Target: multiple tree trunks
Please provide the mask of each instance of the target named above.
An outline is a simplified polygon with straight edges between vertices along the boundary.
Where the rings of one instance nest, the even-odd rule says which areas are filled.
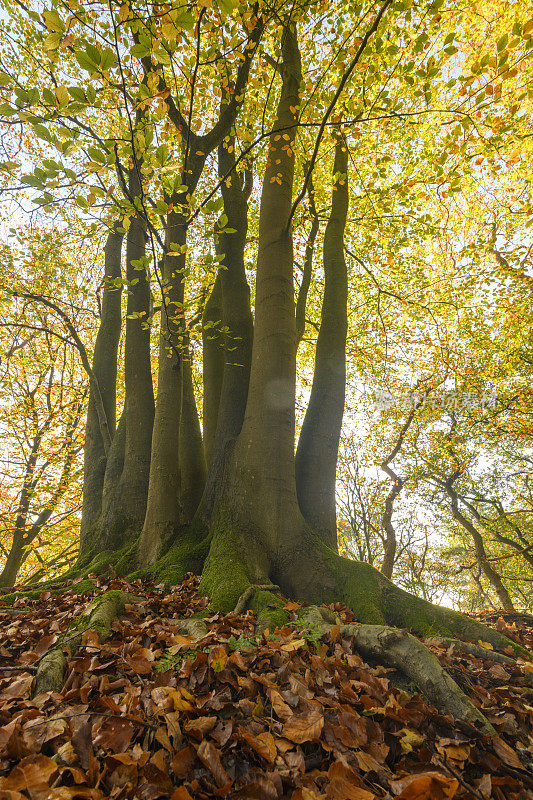
[[[335,486],[339,440],[344,410],[346,377],[345,354],[348,323],[347,312],[348,279],[344,253],[344,232],[348,210],[348,147],[340,136],[336,143],[333,173],[337,178],[333,186],[331,210],[324,237],[323,260],[325,280],[320,329],[317,341],[315,367],[312,389],[297,448],[295,467],[299,506],[305,517],[315,530],[322,533],[324,539],[333,549],[337,549],[337,534]]]
[[[149,341],[150,290],[146,275],[146,239],[149,226],[138,201],[126,237],[128,296],[125,348],[125,408],[109,448],[100,497],[88,501],[87,510],[101,506],[100,518],[85,528],[83,569],[88,570],[86,552],[115,551],[125,545],[135,552],[140,573],[176,584],[186,571],[202,571],[200,591],[210,597],[211,609],[228,611],[248,601],[258,613],[281,614],[278,593],[315,604],[343,601],[361,623],[349,631],[363,651],[403,668],[443,708],[486,727],[486,723],[426,648],[401,628],[423,635],[460,636],[504,649],[514,643],[477,622],[407,594],[370,565],[341,558],[336,552],[335,475],[346,379],[347,279],[343,239],[348,209],[348,152],[341,135],[336,138],[333,171],[332,203],[323,246],[325,283],[313,387],[295,458],[296,353],[301,330],[302,302],[297,323],[294,295],[292,230],[296,135],[302,74],[295,22],[286,19],[281,38],[281,86],[261,193],[253,319],[244,262],[251,181],[247,171],[240,172],[233,150],[232,129],[243,97],[250,60],[262,32],[254,30],[236,78],[234,99],[222,105],[219,120],[211,131],[200,137],[190,131],[183,152],[182,186],[166,219],[157,400],[154,408]],[[189,205],[209,153],[217,149],[225,218],[216,236],[222,263],[204,311],[204,426],[202,432],[195,400],[187,324],[184,315],[184,277]],[[134,164],[129,177],[129,195],[141,199],[140,173]],[[51,676],[59,673],[62,659],[55,650],[48,661]],[[43,667],[42,685],[51,685]],[[223,323],[223,337],[217,333],[217,323]],[[368,35],[377,27],[384,5]],[[184,132],[187,125],[174,108]]]
[[[92,369],[99,385],[111,437],[115,435],[116,421],[116,401],[117,357],[122,323],[121,304],[122,287],[121,274],[121,258],[123,233],[114,228],[109,232],[105,248],[105,261],[100,323],[94,349]],[[84,551],[90,531],[102,512],[102,497],[108,452],[104,445],[104,438],[100,425],[95,393],[92,388],[90,392],[85,433],[83,501],[80,535],[80,549]]]

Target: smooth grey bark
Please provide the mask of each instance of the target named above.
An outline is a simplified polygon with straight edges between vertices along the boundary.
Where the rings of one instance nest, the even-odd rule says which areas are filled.
[[[313,385],[297,448],[296,459],[296,483],[300,508],[305,518],[329,546],[337,548],[335,485],[338,448],[344,410],[346,374],[345,357],[347,329],[347,271],[344,256],[344,232],[348,209],[348,151],[345,143],[340,137],[336,144],[333,171],[334,179],[331,210],[324,237],[323,259],[325,280],[320,329],[317,341]]]
[[[290,219],[294,178],[294,147],[295,126],[301,80],[301,63],[297,35],[292,24],[286,24],[282,38],[282,86],[274,129],[271,135],[261,197],[257,262],[254,334],[248,396],[242,429],[237,442],[236,461],[246,478],[245,492],[249,501],[247,512],[262,532],[263,543],[276,555],[283,549],[290,550],[299,520],[296,498],[294,459],[296,360],[295,307],[293,277],[293,245]]]
[[[303,266],[301,283],[297,298],[296,307],[296,346],[298,347],[305,333],[305,316],[308,294],[311,283],[314,251],[316,239],[319,229],[319,219],[315,203],[315,194],[312,176],[310,176],[307,189],[309,204],[309,210],[312,222],[307,240]]]
[[[117,486],[121,476],[124,464],[125,444],[126,424],[125,411],[123,410],[116,428],[107,459],[102,490],[102,519],[106,518],[110,511]]]
[[[207,471],[201,430],[194,390],[191,355],[188,347],[182,358],[181,408],[179,438],[179,462],[181,477],[181,501],[184,522],[188,523],[193,519],[203,494]]]
[[[230,177],[224,181],[221,188],[228,228],[234,232],[225,234],[222,229],[218,234],[217,251],[222,260],[218,276],[221,288],[222,318],[224,328],[223,349],[223,373],[217,410],[217,424],[211,454],[207,461],[208,475],[199,513],[204,522],[209,521],[228,446],[239,434],[242,427],[248,394],[253,336],[253,319],[250,301],[250,290],[246,275],[244,258],[248,226],[248,200],[252,186],[252,178],[249,169],[242,174],[235,170],[234,140],[230,139],[229,144],[220,144],[218,155],[218,170],[221,178],[229,173]]]
[[[160,327],[157,394],[152,440],[151,460],[147,506],[140,543],[139,557],[141,563],[151,562],[157,557],[166,536],[182,522],[181,483],[179,456],[179,439],[182,387],[182,352],[184,325],[183,319],[185,251],[187,233],[185,223],[184,197],[180,195],[173,198],[177,206],[168,216],[166,222],[165,241],[166,253],[162,262],[163,295]]]
[[[108,423],[110,437],[114,436],[116,424],[116,396],[117,358],[121,329],[121,257],[123,234],[114,227],[108,234],[104,252],[105,256],[103,286],[100,322],[94,349],[92,369],[98,383]],[[102,437],[94,389],[90,387],[85,434],[83,480],[83,499],[80,535],[80,555],[84,552],[90,532],[100,517],[102,509],[102,496],[107,457]]]
[[[149,324],[150,302],[150,289],[145,262],[146,252],[146,224],[143,212],[137,211],[131,216],[126,238],[126,275],[128,291],[126,315],[124,358],[125,402],[124,412],[125,422],[124,459],[121,476],[103,523],[100,545],[107,549],[119,548],[133,532],[138,532],[144,520],[148,487],[152,433],[154,414],[154,399],[150,355],[150,333]],[[139,163],[135,163],[129,170],[129,194],[133,202],[141,200],[142,192]]]
[[[203,430],[203,437],[206,461],[208,465],[211,459],[217,425],[218,412],[224,372],[224,340],[221,328],[223,314],[222,307],[222,296],[221,275],[220,270],[216,276],[208,299],[205,305],[202,318],[203,372],[203,410],[202,414]]]

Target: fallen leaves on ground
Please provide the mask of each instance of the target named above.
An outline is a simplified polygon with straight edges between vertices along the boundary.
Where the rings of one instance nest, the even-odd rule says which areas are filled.
[[[527,675],[532,666],[524,662],[501,666],[432,642],[431,649],[495,727],[499,738],[490,740],[473,727],[440,714],[417,694],[409,694],[395,687],[393,670],[366,663],[353,649],[352,640],[340,638],[338,627],[320,640],[304,634],[296,623],[255,637],[253,614],[216,614],[206,619],[208,634],[201,639],[183,635],[175,621],[205,609],[207,601],[196,594],[197,580],[189,575],[181,585],[168,588],[139,581],[128,583],[109,576],[98,579],[98,591],[121,588],[145,599],[129,607],[114,624],[112,637],[100,646],[92,636],[69,659],[62,692],[31,696],[35,665],[75,618],[84,612],[93,595],[77,595],[75,583],[59,596],[44,591],[38,600],[17,599],[21,615],[0,615],[2,634],[0,661],[0,800],[63,800],[81,798],[124,800],[189,800],[217,798],[312,800],[525,800],[533,797],[533,698]],[[523,619],[511,622],[498,618],[489,623],[533,650],[533,629]],[[350,611],[340,605],[331,607],[342,622],[354,621]],[[295,618],[300,605],[290,599],[284,607]]]

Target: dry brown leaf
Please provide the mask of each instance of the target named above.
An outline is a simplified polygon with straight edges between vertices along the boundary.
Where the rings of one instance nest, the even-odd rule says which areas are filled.
[[[286,720],[293,716],[293,712],[289,705],[285,702],[278,691],[274,689],[269,689],[269,695],[273,709],[276,715],[282,720]]]
[[[515,768],[522,769],[523,766],[515,751],[502,739],[499,737],[494,737],[490,740],[495,751],[501,760],[509,766]]]
[[[178,778],[182,779],[186,778],[187,774],[194,763],[196,755],[192,747],[186,746],[179,751],[173,758],[170,765],[174,773]]]
[[[228,654],[223,644],[210,648],[208,659],[209,664],[216,673],[221,672],[225,668],[228,658]]]
[[[375,794],[365,789],[361,785],[362,781],[356,773],[350,767],[339,761],[335,761],[330,767],[328,771],[328,776],[329,782],[326,789],[327,797],[336,800],[343,798],[343,800],[374,800]]]
[[[302,648],[307,644],[305,639],[294,639],[282,645],[281,646],[281,650],[288,652],[293,652]]]
[[[240,737],[245,741],[265,760],[272,764],[274,763],[277,753],[277,748],[273,736],[268,732],[264,732],[256,736],[248,730],[244,728],[240,728],[238,732]]]
[[[318,741],[324,725],[324,716],[320,709],[313,709],[308,713],[298,715],[294,715],[283,725],[283,736],[288,739],[298,744],[309,741]]]
[[[390,782],[392,793],[402,800],[449,800],[453,798],[459,786],[459,782],[454,778],[435,771],[425,772],[407,776],[399,780]]]
[[[179,786],[173,793],[170,798],[170,800],[194,800],[188,791],[185,786]]]
[[[215,716],[202,716],[190,720],[184,724],[184,728],[187,732],[192,734],[196,738],[200,739],[204,738],[206,734],[213,730],[219,719]]]
[[[224,787],[231,783],[231,779],[223,767],[220,758],[219,752],[211,742],[205,740],[200,743],[198,750],[198,756],[204,765],[210,770],[214,777],[216,782],[219,787]]]

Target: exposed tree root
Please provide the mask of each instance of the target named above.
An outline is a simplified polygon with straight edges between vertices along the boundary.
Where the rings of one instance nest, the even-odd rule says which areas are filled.
[[[427,647],[407,631],[380,625],[349,624],[340,626],[340,635],[353,637],[354,647],[364,656],[396,668],[406,675],[418,688],[424,696],[440,710],[470,723],[477,723],[486,734],[495,735],[493,728],[441,665],[437,658],[429,651]],[[335,621],[333,613],[327,608],[312,606],[302,610],[299,616],[311,626],[323,633],[330,631]]]
[[[523,621],[530,625],[533,625],[533,614],[524,612],[514,611],[498,611],[494,612],[483,613],[483,617],[490,620],[495,620],[501,617],[506,621]]]
[[[457,639],[437,637],[433,637],[426,640],[426,645],[439,644],[449,647],[453,647],[456,651],[466,653],[482,659],[510,665],[516,665],[515,659],[487,648]]]
[[[87,616],[77,619],[81,629],[72,635],[63,637],[41,659],[38,666],[33,689],[33,696],[44,692],[61,690],[67,664],[64,649],[71,653],[76,651],[82,643],[84,633],[88,630],[95,630],[101,643],[111,635],[113,621],[123,613],[126,603],[132,603],[141,599],[126,592],[113,590],[105,593],[93,601],[89,608]]]
[[[477,724],[484,733],[495,735],[493,728],[441,665],[436,656],[431,653],[425,645],[405,630],[382,625],[352,624],[340,626],[341,635],[353,637],[355,647],[362,655],[394,667],[402,672],[416,685],[423,695],[439,709],[471,724]],[[310,606],[300,610],[299,617],[311,628],[322,634],[328,633],[336,622],[335,613],[323,606]],[[241,595],[236,605],[242,612],[253,597],[261,593],[262,585],[250,585]],[[259,614],[259,619],[272,619],[272,609],[264,609]],[[276,601],[281,602],[275,595],[271,595]]]
[[[249,602],[256,592],[264,590],[265,591],[272,591],[270,590],[280,591],[278,586],[274,584],[268,583],[266,584],[251,584],[241,595],[238,600],[234,609],[234,614],[241,614],[246,608]]]
[[[342,601],[353,610],[357,620],[366,624],[370,623],[408,629],[423,637],[463,638],[476,642],[489,643],[494,648],[504,650],[509,647],[517,654],[529,659],[532,654],[493,628],[489,628],[478,621],[445,607],[434,605],[401,589],[368,564],[350,560],[337,555],[309,535],[307,542],[294,560],[298,567],[289,571],[289,580],[279,581],[284,593],[299,600],[318,604]]]
[[[181,632],[193,637],[198,640],[206,636],[208,632],[206,624],[202,619],[195,617],[180,619],[169,619],[168,622],[177,627]]]
[[[385,626],[352,624],[341,626],[341,634],[353,636],[355,648],[363,655],[370,656],[399,669],[411,679],[424,695],[440,710],[471,723],[479,723],[482,730],[491,735],[496,735],[493,728],[441,665],[437,658],[417,639],[406,631]]]
[[[63,652],[63,647],[58,647],[49,651],[43,658],[39,664],[34,684],[33,691],[34,696],[44,692],[48,692],[53,691],[57,692],[61,690],[67,665],[67,660]]]

